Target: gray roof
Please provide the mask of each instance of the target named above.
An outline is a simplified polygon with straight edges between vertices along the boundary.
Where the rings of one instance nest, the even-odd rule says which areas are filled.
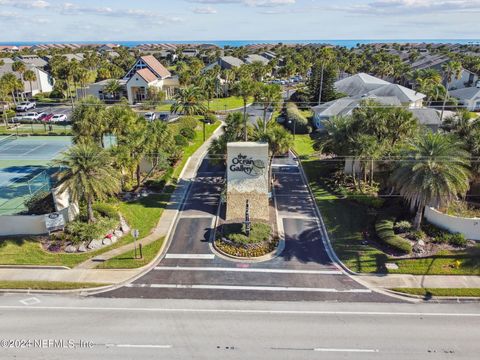
[[[438,67],[438,66],[447,62],[450,60],[448,56],[435,54],[437,55],[427,55],[422,57],[411,64],[412,69],[415,70],[419,70],[426,69],[434,67]]]
[[[350,115],[353,110],[360,105],[361,102],[365,100],[373,100],[383,105],[390,106],[401,106],[400,101],[395,97],[380,97],[372,95],[371,96],[361,97],[348,97],[342,98],[335,100],[313,107],[312,110],[317,114],[323,117],[327,117],[342,116]]]
[[[13,59],[9,58],[0,58],[0,61],[3,61],[4,64],[11,64],[15,61]]]
[[[441,124],[441,116],[439,111],[434,109],[428,108],[420,108],[416,109],[409,109],[409,110],[419,122],[421,125],[430,126],[434,125],[436,126],[440,126]]]
[[[407,88],[403,86],[397,84],[393,84],[389,83],[388,85],[385,85],[373,90],[368,93],[370,95],[375,95],[381,97],[396,97],[402,103],[406,103],[415,102],[424,99],[426,95]]]
[[[255,62],[260,62],[265,65],[269,63],[269,59],[266,58],[266,57],[256,54],[248,54],[250,55],[246,56],[245,61],[247,64],[251,64]]]
[[[391,84],[386,81],[364,73],[360,73],[335,82],[335,87],[337,91],[345,94],[348,96],[358,96],[363,95],[367,93],[384,85]]]
[[[23,56],[18,56],[14,59],[20,61],[26,64],[30,64],[38,68],[43,68],[48,65],[48,62],[44,59],[36,55],[21,55]]]
[[[229,64],[232,65],[230,66],[239,67],[245,63],[240,59],[235,57],[229,56],[225,56],[220,58],[221,61]]]
[[[461,89],[455,90],[450,91],[449,94],[454,97],[460,100],[471,100],[480,97],[480,88],[476,87],[469,87]]]

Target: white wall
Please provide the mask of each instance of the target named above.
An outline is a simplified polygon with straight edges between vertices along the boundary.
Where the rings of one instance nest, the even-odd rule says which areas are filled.
[[[467,239],[473,240],[480,241],[480,218],[463,218],[444,214],[430,207],[425,207],[425,218],[431,223],[452,233],[460,233],[464,235]]]
[[[5,215],[0,217],[0,236],[27,235],[43,235],[48,233],[45,223],[45,215]],[[76,216],[78,209],[74,204],[68,208],[66,208],[58,212],[63,215],[66,223],[71,220]]]

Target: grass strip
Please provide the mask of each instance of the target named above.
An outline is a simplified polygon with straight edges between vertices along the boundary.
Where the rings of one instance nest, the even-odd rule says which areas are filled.
[[[480,288],[394,288],[390,290],[407,294],[414,295],[429,297],[429,296],[450,297],[480,297]]]
[[[84,283],[78,282],[41,281],[0,281],[0,289],[20,289],[43,290],[66,290],[79,289],[92,288],[111,285],[107,283]]]

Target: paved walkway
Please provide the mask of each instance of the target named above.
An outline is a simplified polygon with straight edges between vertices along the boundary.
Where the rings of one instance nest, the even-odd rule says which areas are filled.
[[[423,275],[392,274],[388,275],[359,275],[355,277],[364,282],[375,288],[423,288],[480,288],[480,276],[473,276]]]

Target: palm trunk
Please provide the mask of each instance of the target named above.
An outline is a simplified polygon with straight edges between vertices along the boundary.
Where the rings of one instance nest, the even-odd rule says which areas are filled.
[[[420,230],[421,226],[422,219],[423,217],[423,213],[425,205],[422,203],[420,203],[417,210],[414,221],[413,225],[416,230]]]
[[[353,183],[355,187],[356,190],[357,188],[356,176],[355,165],[355,158],[352,158],[352,171]]]
[[[445,109],[448,95],[448,90],[447,90],[445,95],[442,107],[441,115],[440,120],[441,124],[443,122],[444,114]]]
[[[15,93],[12,89],[11,93],[13,101],[16,107],[17,104],[16,97],[15,98]]]
[[[244,115],[243,113],[244,119],[244,139],[246,143],[248,141],[247,128],[247,123],[246,108],[247,102],[244,98]]]
[[[136,174],[137,188],[139,188],[141,184],[141,179],[140,164],[138,164],[136,170]]]
[[[33,88],[32,81],[29,81],[30,86],[30,90],[32,98],[33,98]]]
[[[374,161],[375,160],[371,159],[370,164],[370,186],[373,186],[374,168]]]
[[[263,129],[265,134],[266,132],[267,125],[266,122],[267,107],[264,107],[263,112]]]
[[[88,223],[90,223],[90,224],[95,222],[95,220],[93,208],[93,200],[91,196],[88,196],[87,203],[87,207]]]

